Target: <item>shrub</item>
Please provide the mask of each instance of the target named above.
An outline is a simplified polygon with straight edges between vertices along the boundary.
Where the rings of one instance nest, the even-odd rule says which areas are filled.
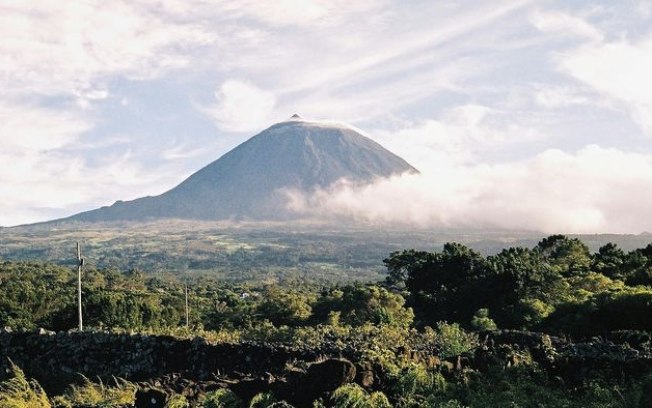
[[[462,329],[457,323],[449,324],[445,322],[438,322],[435,330],[427,326],[424,331],[424,340],[436,344],[440,349],[440,353],[441,357],[446,358],[456,356],[465,352],[470,351],[477,347],[479,344],[478,336],[474,333],[470,333]]]
[[[227,389],[221,389],[216,391],[208,393],[206,395],[202,402],[203,408],[239,408],[243,406],[242,401],[231,391]]]
[[[188,408],[189,404],[187,400],[184,396],[176,394],[174,394],[167,403],[166,408]]]
[[[446,381],[440,373],[432,372],[428,370],[422,365],[415,363],[409,363],[398,372],[395,376],[395,382],[391,392],[398,398],[404,398],[411,397],[416,395],[427,396],[444,390],[446,386]]]
[[[382,392],[375,392],[370,395],[361,387],[356,384],[347,384],[336,389],[332,394],[330,400],[330,406],[334,408],[390,408],[392,407],[387,398]]]
[[[477,311],[474,315],[473,319],[471,321],[471,327],[475,330],[481,331],[488,330],[496,330],[497,326],[495,322],[489,317],[489,309],[483,308]]]
[[[250,408],[267,408],[273,405],[277,401],[273,394],[269,393],[260,393],[253,397],[249,405]]]

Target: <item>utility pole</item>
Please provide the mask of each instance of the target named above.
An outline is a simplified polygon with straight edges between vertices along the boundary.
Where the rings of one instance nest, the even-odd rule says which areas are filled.
[[[80,243],[77,241],[77,250],[78,272],[78,283],[77,287],[78,291],[78,328],[81,333],[83,331],[82,314],[82,297],[81,284],[82,268],[84,264],[84,260],[81,255]]]
[[[189,315],[188,296],[188,285],[186,282],[185,287],[185,313],[186,325],[186,329],[190,328],[189,327]]]

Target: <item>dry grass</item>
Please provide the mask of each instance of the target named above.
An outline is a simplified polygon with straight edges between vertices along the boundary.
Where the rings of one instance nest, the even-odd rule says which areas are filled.
[[[78,386],[72,385],[65,395],[56,397],[54,401],[57,407],[65,407],[82,405],[103,408],[133,404],[135,399],[136,385],[125,380],[114,378],[115,386],[108,386],[100,381],[96,383],[85,378],[84,384]]]
[[[9,359],[11,372],[13,376],[9,379],[0,383],[0,407],[5,408],[51,408],[50,402],[47,396],[41,387],[36,381],[28,380],[22,370]]]

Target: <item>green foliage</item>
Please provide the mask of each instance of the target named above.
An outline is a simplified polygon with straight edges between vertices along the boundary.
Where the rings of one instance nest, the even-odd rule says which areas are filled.
[[[392,395],[401,398],[410,398],[418,395],[425,396],[445,390],[446,385],[446,381],[439,373],[428,370],[423,365],[415,363],[408,363],[397,372],[394,376],[395,384],[391,389]]]
[[[368,401],[371,408],[391,408],[392,406],[389,401],[385,394],[379,391],[370,393]]]
[[[411,305],[422,324],[433,324],[438,321],[447,320],[462,322],[469,322],[475,311],[485,305],[490,294],[483,285],[484,278],[489,271],[486,260],[478,253],[460,244],[448,242],[440,253],[414,252],[393,253],[390,258],[384,261],[391,271],[398,262],[406,272],[405,285],[411,295]],[[411,265],[404,265],[409,261]]]
[[[101,382],[95,383],[86,378],[81,386],[72,385],[65,395],[57,398],[57,404],[67,406],[67,405],[76,406],[84,405],[98,407],[112,407],[118,405],[122,405],[133,404],[135,399],[136,385],[127,381],[119,379],[115,379],[115,386],[107,386]]]
[[[626,256],[623,250],[619,248],[616,244],[608,243],[607,244],[599,248],[598,253],[594,254],[592,259],[591,270],[613,279],[623,279],[623,265],[626,260]]]
[[[176,326],[180,323],[180,317],[181,299],[176,299],[176,308],[169,297],[161,295],[138,292],[129,292],[101,290],[89,292],[84,298],[84,306],[88,317],[87,324],[111,328],[121,328],[142,329],[147,327]]]
[[[474,374],[464,383],[453,384],[443,393],[429,397],[425,406],[442,407],[478,407],[499,408],[508,407],[531,408],[621,408],[648,407],[643,404],[649,401],[646,391],[641,392],[647,384],[644,381],[633,386],[626,386],[595,382],[590,382],[570,390],[551,383],[543,372],[534,366],[526,367],[521,366],[507,369],[487,372],[482,375]]]
[[[388,325],[406,328],[411,325],[414,317],[412,310],[405,307],[405,300],[401,295],[390,292],[385,288],[374,285],[355,285],[335,288],[322,292],[314,307],[316,318],[321,322],[327,322],[334,317],[333,313],[337,313],[337,322],[353,326],[360,326],[370,323],[376,325]]]
[[[590,254],[587,246],[577,239],[559,235],[553,235],[540,241],[533,249],[519,248],[508,248],[497,254],[486,258],[459,244],[447,244],[441,252],[432,253],[410,250],[393,253],[385,262],[392,282],[404,282],[408,291],[407,306],[412,306],[418,325],[433,325],[440,321],[450,321],[478,330],[488,330],[498,327],[510,329],[529,329],[590,335],[612,330],[628,329],[649,330],[648,295],[652,281],[652,244],[626,254],[614,244],[606,244],[595,254]],[[618,312],[626,318],[618,319]],[[486,311],[491,309],[491,319]],[[636,289],[630,285],[642,285]]]
[[[184,396],[178,394],[174,394],[168,401],[166,405],[166,408],[188,408],[190,405],[188,401]]]
[[[69,269],[48,264],[35,262],[6,262],[0,262],[0,326],[19,327],[31,329],[40,326],[52,327],[56,325],[55,316],[59,312],[74,302],[73,286],[67,283],[74,277]]]
[[[369,397],[365,390],[356,384],[347,384],[340,387],[333,392],[331,398],[331,403],[334,408],[342,408],[365,407]]]
[[[383,393],[379,392],[375,392],[370,395],[362,388],[356,384],[347,384],[337,388],[332,394],[329,403],[329,407],[338,408],[391,408],[389,401]]]
[[[535,249],[551,266],[556,271],[565,276],[570,276],[585,273],[589,271],[591,264],[591,255],[588,247],[577,238],[569,238],[563,235],[553,235],[544,239],[538,243]]]
[[[256,311],[262,319],[266,319],[277,325],[298,325],[304,323],[312,315],[311,297],[301,293],[293,291],[283,291],[277,287],[273,286],[267,288],[263,294],[263,300],[256,309]]]
[[[428,327],[424,328],[424,340],[430,343],[437,345],[440,350],[440,355],[444,358],[456,356],[474,349],[479,345],[479,342],[477,334],[465,331],[458,323],[449,324],[445,322],[438,322],[435,329]]]
[[[570,303],[560,306],[545,322],[545,326],[557,331],[581,335],[587,335],[607,331],[628,329],[633,330],[643,330],[652,331],[652,289],[640,287],[598,293],[581,302]]]
[[[276,399],[271,393],[260,393],[253,397],[249,404],[249,408],[267,408],[271,406],[278,401]]]
[[[202,401],[202,408],[241,408],[243,405],[241,400],[231,391],[227,389],[221,389],[208,393],[205,395]]]
[[[652,374],[649,374],[625,392],[625,396],[623,398],[625,401],[625,406],[632,407],[652,407],[652,393],[649,391],[652,390]],[[615,391],[619,393],[619,390]]]
[[[471,326],[474,330],[478,331],[489,330],[493,330],[497,329],[497,325],[489,316],[489,309],[483,308],[477,311],[474,315],[471,321]]]
[[[290,282],[260,285],[219,284],[205,276],[194,279],[190,291],[190,323],[193,330],[208,329],[216,332],[206,335],[223,341],[264,340],[318,344],[328,339],[344,342],[358,335],[351,328],[363,328],[367,332],[375,330],[369,326],[391,328],[382,332],[386,339],[405,343],[406,333],[412,328],[434,327],[443,320],[476,330],[500,328],[595,334],[608,330],[645,328],[645,293],[652,278],[652,245],[626,253],[614,245],[605,245],[594,255],[589,254],[586,246],[576,239],[554,234],[532,248],[509,248],[487,258],[461,244],[449,243],[438,253],[410,250],[392,253],[385,261],[393,285],[363,284],[323,287]],[[85,272],[83,306],[87,328],[133,330],[161,333],[184,331],[184,285],[170,275],[151,277],[134,266],[123,274],[114,269],[98,271],[91,267]],[[0,325],[16,328],[66,330],[76,327],[76,310],[75,275],[70,269],[34,262],[0,262]],[[632,308],[621,310],[627,319],[612,318],[612,309],[617,307]]]
[[[22,370],[17,366],[13,362],[9,361],[12,378],[0,383],[0,407],[7,408],[52,408],[47,396],[39,384],[34,381],[29,381]]]

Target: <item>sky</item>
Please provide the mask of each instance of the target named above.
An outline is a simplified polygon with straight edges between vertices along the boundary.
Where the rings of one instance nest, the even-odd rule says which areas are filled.
[[[0,225],[8,226],[52,219],[146,195],[158,195],[260,131],[297,113],[312,120],[334,120],[350,124],[420,169],[421,175],[396,177],[357,190],[344,182],[308,197],[294,197],[297,209],[350,215],[381,223],[404,221],[418,226],[526,229],[566,233],[641,233],[652,228],[652,0],[580,1],[258,0],[112,0],[58,1],[0,0]]]

